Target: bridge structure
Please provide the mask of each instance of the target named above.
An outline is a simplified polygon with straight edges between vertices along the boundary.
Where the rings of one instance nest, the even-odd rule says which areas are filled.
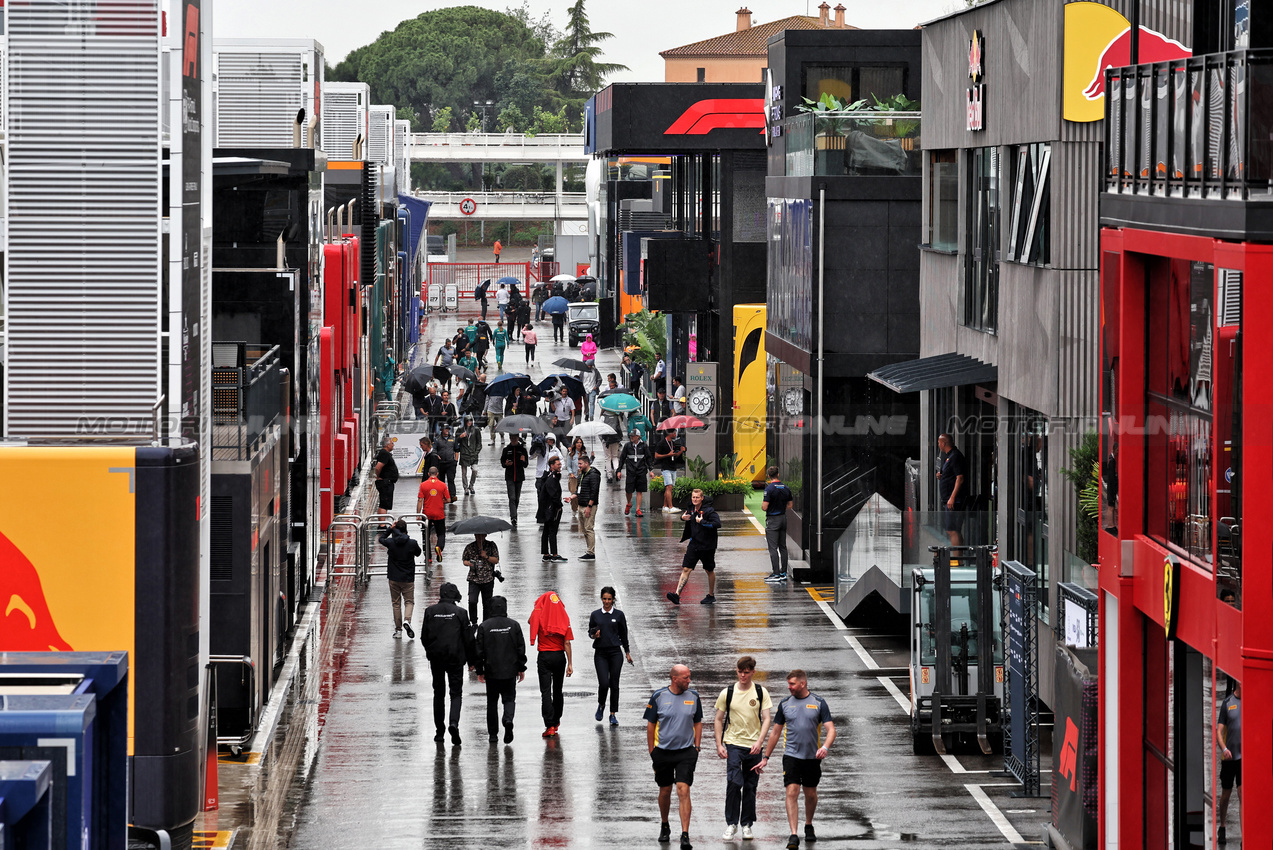
[[[553,220],[557,222],[588,219],[585,193],[569,193],[562,191],[564,164],[588,162],[582,134],[548,134],[532,136],[508,132],[504,133],[416,133],[411,135],[409,156],[412,162],[504,164],[509,165],[554,164],[556,168],[555,190],[548,192],[503,191],[489,192],[443,192],[415,191],[415,195],[432,203],[430,218],[434,220]]]

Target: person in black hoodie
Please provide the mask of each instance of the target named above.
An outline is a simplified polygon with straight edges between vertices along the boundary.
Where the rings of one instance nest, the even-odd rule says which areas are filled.
[[[612,586],[604,586],[600,593],[602,607],[592,612],[589,618],[588,633],[593,639],[594,663],[598,679],[598,706],[594,717],[599,723],[603,716],[607,694],[609,694],[609,724],[618,726],[619,683],[623,662],[634,663],[630,653],[626,618],[623,612],[615,607],[616,592]]]
[[[414,607],[415,571],[415,558],[423,554],[420,545],[408,535],[406,522],[398,519],[393,525],[383,531],[376,540],[388,550],[387,574],[395,629],[392,637],[400,638],[404,627],[410,639],[416,636],[410,623]]]
[[[490,743],[497,743],[500,721],[498,705],[502,700],[503,708],[504,743],[512,743],[514,736],[513,732],[517,682],[524,681],[527,662],[525,638],[519,623],[507,616],[507,601],[502,595],[491,598],[490,614],[476,630],[476,669],[478,680],[487,685],[487,722]]]
[[[517,512],[525,479],[529,456],[523,444],[520,433],[510,434],[510,441],[501,454],[501,465],[504,469],[509,508],[510,520],[513,527],[517,527]]]
[[[707,575],[708,593],[700,602],[709,606],[715,603],[714,589],[716,584],[715,569],[715,556],[721,519],[712,505],[712,498],[705,495],[701,489],[695,489],[692,494],[692,506],[681,516],[685,523],[681,542],[689,541],[682,563],[682,571],[676,590],[665,595],[675,605],[680,605],[680,594],[700,559]]]
[[[453,744],[461,745],[458,723],[462,705],[464,666],[475,662],[473,630],[466,612],[457,603],[463,598],[454,583],[443,583],[440,592],[440,602],[425,609],[421,630],[421,640],[430,663],[434,697],[435,741],[441,743],[449,729]],[[449,722],[444,726],[445,699],[448,685],[451,699]]]
[[[543,562],[563,562],[568,560],[558,554],[557,534],[563,510],[562,491],[560,481],[561,460],[559,456],[553,456],[544,475],[537,482],[537,490],[539,510],[543,517],[543,527],[541,535],[541,553]]]

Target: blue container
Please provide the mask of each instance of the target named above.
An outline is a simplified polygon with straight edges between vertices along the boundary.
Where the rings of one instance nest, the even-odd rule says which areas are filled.
[[[128,805],[127,761],[128,753],[128,653],[121,652],[0,652],[0,685],[26,675],[50,682],[66,682],[75,684],[74,692],[92,694],[97,700],[91,791],[93,818],[89,847],[93,850],[125,850],[127,845]]]
[[[0,848],[20,847],[35,850],[50,850],[52,843],[51,821],[52,817],[51,799],[52,765],[46,761],[0,761]]]
[[[48,760],[53,767],[53,849],[58,850],[87,850],[92,829],[91,780],[93,775],[94,723],[96,716],[96,698],[88,693],[56,696],[21,695],[0,696],[0,760]]]

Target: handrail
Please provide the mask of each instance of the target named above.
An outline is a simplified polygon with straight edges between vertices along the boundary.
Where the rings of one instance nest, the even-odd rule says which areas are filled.
[[[248,694],[248,720],[246,732],[239,736],[224,736],[218,735],[216,740],[218,745],[225,744],[232,747],[242,747],[248,745],[256,731],[258,707],[256,701],[256,670],[255,665],[251,657],[246,655],[209,655],[209,665],[224,664],[239,664],[243,666],[246,672],[241,680],[241,684],[246,683]]]

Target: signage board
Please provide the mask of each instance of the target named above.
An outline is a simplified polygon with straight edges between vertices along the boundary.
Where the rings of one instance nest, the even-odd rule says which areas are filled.
[[[649,155],[728,150],[763,150],[766,145],[767,87],[764,82],[751,83],[614,83],[596,95],[596,152],[602,154],[631,153]]]
[[[1025,582],[1021,576],[1010,571],[1005,574],[1007,599],[1007,624],[1005,644],[1011,712],[1010,725],[1011,755],[1023,764],[1028,756],[1026,750],[1027,692],[1026,688],[1027,640],[1027,612]]]
[[[968,61],[969,86],[966,93],[967,131],[984,131],[985,105],[984,58],[985,40],[981,30],[974,30],[969,42]]]
[[[1091,646],[1088,630],[1089,613],[1087,609],[1076,601],[1068,598],[1062,597],[1061,601],[1063,610],[1064,636],[1065,645],[1081,648],[1087,648]]]

